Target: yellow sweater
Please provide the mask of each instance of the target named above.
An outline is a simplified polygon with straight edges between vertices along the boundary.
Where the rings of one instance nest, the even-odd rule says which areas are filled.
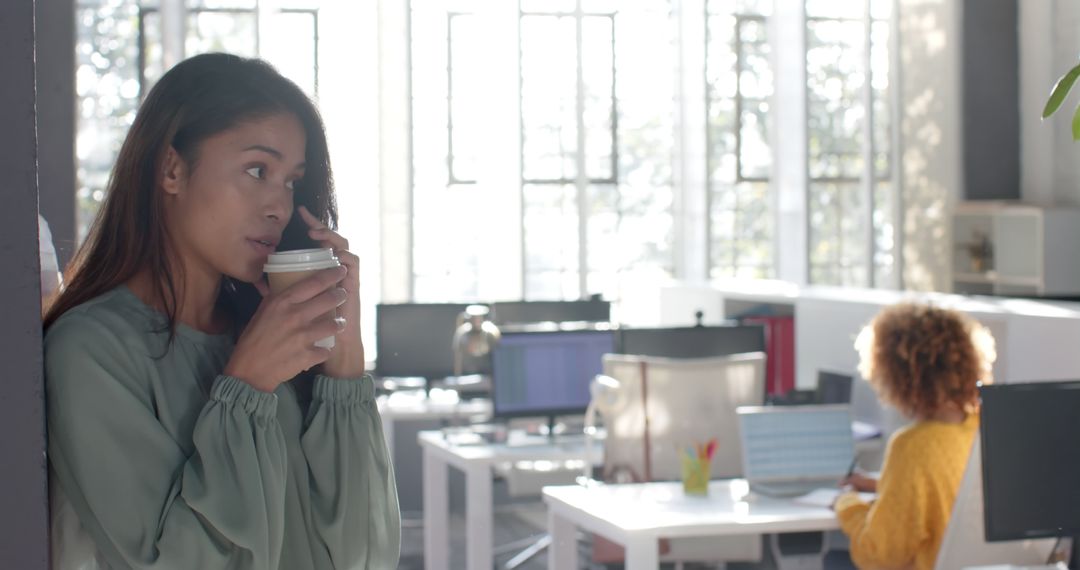
[[[944,534],[978,426],[978,416],[971,413],[962,424],[953,424],[931,421],[918,422],[897,432],[889,442],[878,488],[878,495],[873,503],[862,502],[855,493],[841,495],[835,506],[841,528],[851,541],[850,551],[853,562],[861,569],[868,570],[902,568],[932,570]]]

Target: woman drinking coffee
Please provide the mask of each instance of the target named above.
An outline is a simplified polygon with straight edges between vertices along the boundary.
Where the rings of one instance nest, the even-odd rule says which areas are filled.
[[[46,315],[45,350],[54,569],[97,568],[299,569],[394,568],[399,554],[400,523],[394,478],[361,342],[358,260],[336,230],[336,207],[324,128],[317,110],[300,89],[262,61],[212,53],[187,59],[165,74],[146,97],[121,148],[99,215],[66,275],[66,285]],[[330,247],[341,266],[318,270],[284,289],[269,290],[262,272],[273,251]],[[333,349],[315,343],[334,336]]]

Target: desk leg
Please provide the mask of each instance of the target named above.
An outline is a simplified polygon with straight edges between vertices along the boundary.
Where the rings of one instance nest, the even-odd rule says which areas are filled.
[[[657,539],[649,537],[632,537],[626,545],[626,561],[625,570],[657,570],[659,567],[659,544]]]
[[[557,515],[549,509],[548,514],[548,531],[551,538],[551,543],[548,554],[548,570],[574,570],[578,568],[576,533],[575,525],[568,520]]]
[[[448,534],[449,514],[448,487],[448,465],[425,447],[423,455],[423,478],[424,560],[425,570],[447,570],[449,561],[449,538]]]
[[[492,472],[487,464],[470,466],[466,472],[466,520],[467,544],[466,555],[468,570],[491,570],[494,564],[493,551],[493,509]]]

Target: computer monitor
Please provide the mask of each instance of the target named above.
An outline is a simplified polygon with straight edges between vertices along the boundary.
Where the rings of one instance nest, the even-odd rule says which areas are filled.
[[[567,301],[528,301],[494,302],[493,307],[493,322],[500,327],[504,325],[525,324],[544,322],[569,322],[573,321],[592,322],[610,322],[610,302],[598,299],[593,300]]]
[[[853,377],[848,374],[844,374],[823,370],[819,370],[817,380],[817,386],[816,399],[818,404],[850,404],[852,399],[852,389]]]
[[[377,304],[376,309],[376,373],[381,377],[421,377],[432,380],[454,375],[454,359],[452,342],[458,318],[469,304],[446,303],[432,304],[407,303],[403,304]],[[468,371],[474,373],[487,371]]]
[[[549,417],[584,413],[590,401],[590,383],[603,369],[603,355],[614,352],[614,336],[611,330],[579,330],[573,331],[529,332],[505,332],[493,352],[492,363],[492,395],[494,416],[503,418],[518,417]]]
[[[622,328],[619,333],[619,354],[676,358],[701,358],[753,352],[762,352],[766,350],[764,326],[756,324],[741,325],[705,326],[670,328]]]
[[[1080,381],[1063,381],[983,386],[980,391],[982,401],[980,423],[985,531],[987,542],[1045,537],[1080,537]]]

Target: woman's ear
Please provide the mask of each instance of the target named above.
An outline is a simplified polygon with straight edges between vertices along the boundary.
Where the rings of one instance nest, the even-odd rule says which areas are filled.
[[[187,175],[186,171],[187,167],[186,163],[177,151],[170,145],[167,149],[165,157],[163,161],[162,172],[161,185],[166,194],[175,195],[180,194]]]

